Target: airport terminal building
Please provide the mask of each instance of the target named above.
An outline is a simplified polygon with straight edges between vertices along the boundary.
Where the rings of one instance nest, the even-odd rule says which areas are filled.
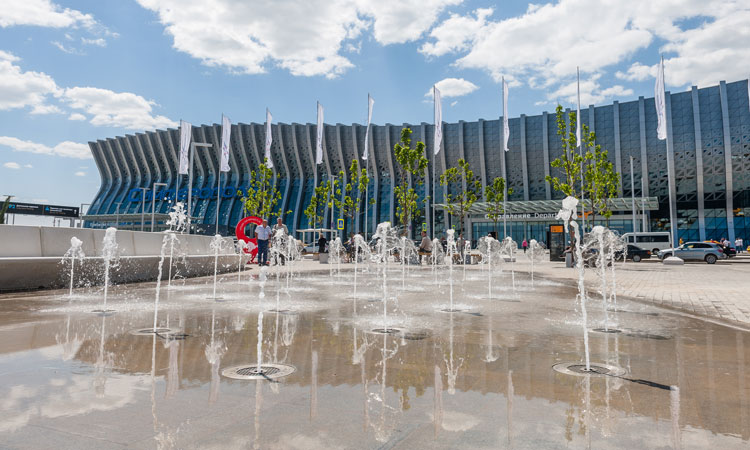
[[[620,191],[609,226],[622,232],[633,231],[631,193],[635,198],[638,231],[669,231],[668,157],[672,166],[674,210],[679,237],[687,241],[740,237],[750,242],[750,110],[747,79],[674,94],[666,93],[668,141],[656,139],[657,117],[653,97],[581,109],[582,120],[596,135],[596,143],[607,150],[620,178]],[[464,157],[485,187],[504,174],[513,193],[508,198],[507,224],[509,233],[519,242],[525,237],[545,241],[548,226],[557,222],[554,217],[563,194],[553,191],[544,176],[556,173],[549,163],[560,156],[562,150],[554,113],[510,118],[509,152],[502,152],[502,119],[480,120],[472,122],[443,123],[443,149],[433,157],[433,123],[370,126],[369,192],[376,202],[369,208],[366,225],[364,209],[355,224],[346,223],[348,233],[354,227],[373,233],[376,223],[395,220],[394,181],[400,179],[392,148],[399,140],[402,127],[413,129],[412,142],[425,141],[429,162],[424,184],[417,189],[422,199],[432,191],[432,165],[438,175]],[[103,182],[85,217],[88,227],[116,226],[127,229],[150,228],[152,207],[158,230],[173,201],[186,199],[188,178],[178,174],[179,129],[168,129],[100,140],[89,144]],[[348,168],[354,158],[361,158],[364,150],[365,125],[324,125],[324,163],[315,165],[316,124],[279,124],[272,125],[273,141],[274,182],[282,194],[282,210],[292,212],[282,218],[291,231],[311,227],[303,213],[318,183]],[[237,193],[248,185],[249,172],[260,164],[265,143],[265,124],[239,124],[231,125],[230,173],[222,173],[221,188],[217,189],[221,131],[219,124],[192,127],[193,142],[214,143],[213,148],[196,150],[192,185],[192,214],[200,232],[213,234],[219,206],[219,231],[229,235],[243,215],[243,207]],[[437,185],[435,202],[426,201],[421,220],[430,235],[441,234],[448,226],[456,226],[438,205],[432,224],[432,207],[443,202],[446,187]],[[493,229],[492,222],[476,210],[467,219],[466,232],[475,239]],[[339,215],[326,212],[326,227]],[[154,201],[154,183],[159,183]],[[632,156],[634,173],[629,170]]]

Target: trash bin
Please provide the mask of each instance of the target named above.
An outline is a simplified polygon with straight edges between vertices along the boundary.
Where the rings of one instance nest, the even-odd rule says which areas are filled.
[[[569,268],[573,267],[573,261],[572,254],[569,252],[565,254],[565,263],[567,268]]]

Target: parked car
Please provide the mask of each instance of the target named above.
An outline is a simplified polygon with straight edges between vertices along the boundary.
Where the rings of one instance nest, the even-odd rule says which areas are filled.
[[[649,250],[645,250],[635,245],[629,244],[628,243],[625,258],[637,263],[644,259],[649,259],[653,253]],[[618,259],[622,258],[622,254],[618,255]]]
[[[703,242],[708,243],[713,243],[718,245],[722,247],[723,251],[727,256],[729,258],[733,257],[737,255],[737,250],[734,248],[730,246],[723,246],[719,241],[713,240],[708,240]]]
[[[686,261],[704,261],[709,264],[713,264],[718,260],[728,259],[720,245],[712,243],[698,242],[688,242],[676,248],[659,251],[657,255],[660,260],[672,256],[676,256]]]

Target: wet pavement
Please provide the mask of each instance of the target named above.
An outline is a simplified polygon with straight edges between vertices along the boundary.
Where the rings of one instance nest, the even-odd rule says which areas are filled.
[[[112,287],[107,307],[117,312],[103,317],[89,311],[101,307],[101,288],[80,289],[71,300],[61,291],[1,295],[0,304],[0,448],[449,448],[738,449],[750,447],[750,333],[620,298],[614,311],[607,311],[592,293],[589,328],[616,328],[620,333],[590,332],[591,361],[625,369],[622,376],[562,374],[552,369],[554,364],[583,361],[582,326],[575,302],[575,290],[553,281],[537,279],[533,288],[527,274],[517,274],[515,291],[509,273],[493,273],[492,299],[488,298],[488,273],[477,266],[453,271],[454,312],[440,311],[451,307],[448,269],[411,268],[402,281],[402,270],[395,265],[387,270],[387,320],[383,316],[383,280],[373,267],[358,273],[356,295],[352,271],[330,277],[328,272],[298,274],[287,281],[285,271],[260,282],[257,269],[244,275],[239,284],[236,275],[224,275],[218,288],[222,301],[210,300],[212,278],[194,279],[161,291],[157,322],[163,333],[132,334],[153,326],[155,282]],[[275,380],[236,380],[221,376],[224,369],[239,365],[256,366],[259,336],[263,362],[293,365],[294,373]],[[383,334],[371,331],[379,328],[398,329],[399,333]]]

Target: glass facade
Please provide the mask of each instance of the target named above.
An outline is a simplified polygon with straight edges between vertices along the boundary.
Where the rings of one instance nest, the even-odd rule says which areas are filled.
[[[596,132],[596,143],[605,148],[621,179],[621,197],[658,196],[660,209],[647,212],[647,225],[651,231],[670,230],[667,152],[671,155],[676,222],[680,239],[690,240],[740,237],[750,243],[750,108],[745,80],[667,95],[669,145],[656,137],[656,115],[653,97],[581,109],[582,122]],[[393,188],[401,177],[392,151],[404,126],[412,127],[413,145],[424,140],[429,163],[423,186],[411,181],[424,205],[415,224],[426,223],[431,235],[439,234],[449,225],[457,221],[436,210],[434,225],[429,201],[442,203],[447,192],[456,192],[460,185],[439,186],[438,175],[464,157],[485,186],[505,174],[512,192],[508,201],[560,199],[563,194],[553,191],[545,180],[546,174],[561,175],[549,164],[562,153],[554,112],[510,118],[509,152],[502,152],[502,119],[442,124],[444,139],[439,155],[433,155],[434,124],[371,125],[367,166],[371,179],[368,192],[376,202],[368,211],[367,234],[374,232],[374,224],[385,221],[396,222]],[[188,178],[178,174],[179,130],[171,129],[90,142],[90,147],[103,181],[88,214],[138,213],[142,209],[139,187],[152,187],[153,182],[166,183],[168,187],[146,197],[146,211],[155,199],[155,212],[166,213],[175,198],[184,201]],[[315,182],[325,180],[328,173],[347,169],[364,151],[365,127],[361,125],[324,125],[324,164],[315,165],[315,124],[274,124],[271,153],[274,164],[274,181],[281,193],[285,224],[292,230],[313,226],[302,213],[314,192]],[[242,204],[233,192],[247,188],[249,173],[263,158],[265,135],[264,124],[238,124],[232,126],[230,172],[221,176],[222,196],[219,213],[220,229],[230,233],[243,214]],[[221,127],[216,124],[192,127],[193,141],[215,144],[213,149],[197,149],[193,169],[193,215],[205,226],[216,222],[217,173]],[[513,223],[509,232],[519,243],[525,237],[546,241],[547,223]],[[491,231],[491,226],[475,217],[469,231],[474,239]],[[631,231],[633,222],[614,216],[609,225],[623,232]],[[345,232],[365,227],[364,204],[358,221],[347,220]],[[329,211],[324,224],[332,223]]]

